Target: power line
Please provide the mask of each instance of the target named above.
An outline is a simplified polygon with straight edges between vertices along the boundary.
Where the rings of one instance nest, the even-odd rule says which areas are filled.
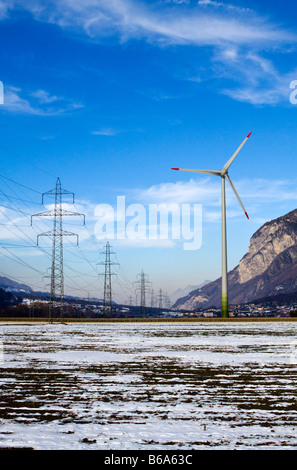
[[[2,199],[6,198],[6,202],[0,203],[0,206],[8,210],[3,212],[2,216],[6,218],[7,223],[0,223],[8,233],[7,240],[1,243],[3,247],[3,255],[14,261],[40,273],[40,271],[35,269],[30,262],[23,261],[12,251],[7,251],[7,248],[15,249],[20,248],[28,248],[37,247],[52,263],[52,255],[53,247],[46,241],[45,249],[38,243],[39,237],[46,234],[40,233],[43,229],[38,227],[37,220],[32,226],[32,204],[41,205],[40,203],[33,201],[27,194],[27,190],[42,196],[42,205],[44,202],[44,198],[47,197],[55,198],[54,190],[43,193],[34,189],[7,176],[1,172],[0,178],[6,189],[0,189]],[[94,272],[93,279],[98,280],[98,273],[96,269],[96,261],[91,260],[79,246],[77,246],[77,253],[72,252],[72,256],[76,257],[80,263],[87,262]],[[85,224],[85,215],[79,212],[75,204],[76,213],[64,212],[64,215],[78,215],[84,219],[84,228],[88,234],[88,238],[98,252],[102,249],[102,242],[98,242],[94,235]],[[134,290],[133,283],[126,278],[123,272],[119,272],[117,282],[123,292]],[[63,265],[70,271],[70,276],[63,272],[66,278],[70,280],[74,277],[79,277],[81,272],[81,279],[85,276],[92,277],[91,272],[85,273],[74,269],[66,263],[63,258]],[[37,235],[37,243],[27,231],[21,228],[30,227]],[[31,225],[19,224],[15,222],[31,218]],[[35,217],[49,216],[51,211],[44,213],[34,214]],[[9,211],[13,211],[21,215],[18,219],[13,218]],[[62,190],[63,195],[73,195],[68,191]],[[16,243],[10,242],[11,234],[14,239],[17,239]],[[62,251],[71,252],[65,246]],[[24,241],[23,245],[17,242]],[[84,291],[83,286],[80,290]],[[47,232],[48,236],[51,231]]]
[[[47,170],[44,169],[39,167],[35,164],[33,164],[32,160],[27,160],[23,157],[22,157],[15,152],[8,149],[2,145],[0,145],[0,149],[1,148],[15,157],[20,159],[26,163],[28,163],[35,168],[40,171],[52,177],[56,176],[54,175]]]
[[[163,308],[163,304],[164,296],[162,289],[160,289],[159,292],[158,296],[157,294],[158,308],[161,309]]]
[[[111,270],[111,265],[118,265],[118,263],[111,260],[111,255],[114,255],[114,252],[111,251],[110,243],[107,241],[105,248],[105,252],[101,254],[105,254],[105,261],[97,264],[105,265],[104,278],[104,313],[108,316],[112,316],[112,294],[111,279],[114,274]]]
[[[140,292],[140,307],[141,313],[144,317],[145,314],[146,308],[146,297],[149,292],[149,287],[152,283],[148,281],[148,275],[143,272],[143,269],[139,275],[138,273],[138,280],[134,283],[136,286],[136,292]]]
[[[35,214],[31,216],[31,224],[33,217],[49,217],[53,218],[53,229],[46,232],[42,233],[37,236],[37,245],[40,236],[52,237],[52,253],[51,276],[50,303],[50,317],[52,317],[57,302],[60,309],[60,314],[63,318],[64,300],[64,281],[63,258],[63,237],[68,236],[76,236],[78,245],[78,235],[63,229],[62,222],[63,216],[72,216],[83,215],[76,212],[66,210],[62,208],[62,199],[64,195],[71,195],[74,203],[74,193],[71,192],[62,188],[60,178],[57,179],[55,188],[42,194],[42,204],[45,196],[54,196],[55,202],[53,210],[46,211],[42,213]]]
[[[24,225],[16,224],[13,219],[8,215],[10,214],[4,211],[3,216],[7,219],[8,223],[4,224],[0,224],[6,227],[6,230],[10,232],[14,237],[20,238],[27,242],[28,238],[28,234],[23,231],[18,227],[30,227],[30,225]],[[24,206],[25,205],[29,207],[27,203],[31,203],[34,201],[28,201],[27,199],[19,197],[15,197],[7,194],[2,191],[5,196],[11,203],[13,207],[5,205],[6,209],[12,210],[24,215],[32,217],[30,213],[20,209],[12,199],[24,202]],[[47,257],[51,258],[47,251],[38,244],[36,246],[36,242],[29,238],[35,245],[20,245],[3,242],[1,244],[5,246],[16,247],[28,247],[37,246]],[[89,263],[93,270],[97,280],[98,280],[98,274],[94,266],[78,246],[78,248],[82,256],[77,253],[72,253],[73,256],[77,256],[82,260],[84,260]],[[16,233],[15,229],[16,229],[25,236],[22,239],[19,234]],[[31,224],[31,229],[33,229],[38,236],[38,231]],[[85,222],[84,214],[77,213],[83,218]],[[13,189],[9,187],[10,190],[17,194]],[[15,256],[14,253],[10,252],[11,256]],[[7,256],[6,251],[3,255]],[[65,263],[63,264],[66,266],[68,265]],[[86,273],[80,273],[83,275]],[[14,180],[9,179],[10,181]],[[91,274],[87,274],[88,276]],[[24,185],[21,186],[24,187]],[[50,196],[50,194],[47,195]],[[20,262],[20,260],[17,261]]]
[[[155,299],[156,301],[155,296],[154,289],[152,289],[151,292],[151,308],[154,308],[155,306]]]
[[[12,185],[16,185],[24,195],[26,190],[28,190],[38,194],[42,194],[41,192],[4,175],[0,173],[0,177],[3,183],[13,195],[9,194],[1,189],[0,197],[4,197],[12,204],[7,206],[7,203],[0,204],[1,207],[16,212],[29,218],[32,214],[30,205],[34,204],[41,205],[41,204],[31,200],[26,196],[21,195],[15,191]],[[11,251],[7,251],[6,247],[15,248],[19,248],[38,247],[41,252],[51,259],[49,253],[43,248],[29,237],[34,245],[28,245],[28,234],[20,228],[23,227],[30,227],[30,224],[26,225],[16,224],[13,218],[9,217],[9,212],[3,212],[3,216],[7,219],[8,223],[1,223],[0,225],[4,227],[11,234],[19,239],[23,239],[25,243],[23,245],[4,242],[0,243],[3,247],[3,255],[10,259],[31,269],[35,270],[29,262],[22,261],[20,258]],[[98,279],[98,274],[95,268],[79,248],[80,252],[82,253],[84,258],[90,265],[94,271],[97,281]],[[16,205],[15,201],[22,203],[30,209],[30,213]],[[54,194],[48,192],[46,196],[54,198]],[[36,228],[31,225],[31,228],[38,234]],[[80,216],[84,218],[84,214],[79,214]],[[20,233],[24,236],[23,238],[18,234]],[[64,263],[66,267],[71,268]],[[75,256],[79,256],[78,254],[74,254]],[[85,272],[80,274],[85,275]],[[19,233],[16,233],[16,228],[17,230]],[[90,276],[89,272],[87,275]]]
[[[28,263],[23,260],[19,257],[13,253],[7,248],[5,247],[0,247],[10,253],[15,259],[11,258],[11,256],[6,255],[8,258],[13,260],[13,261],[26,267],[37,272],[42,275],[41,271],[35,268]]]
[[[1,178],[9,181],[19,186],[27,189],[33,192],[40,194],[43,194],[40,191],[36,190],[25,185],[16,181],[1,174],[0,175]]]

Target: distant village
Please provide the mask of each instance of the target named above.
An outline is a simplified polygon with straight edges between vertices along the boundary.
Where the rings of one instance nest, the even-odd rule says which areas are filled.
[[[66,299],[64,303],[65,315],[70,317],[73,316],[85,318],[102,318],[106,317],[123,318],[184,318],[215,318],[221,317],[221,309],[214,307],[203,309],[202,308],[195,311],[186,311],[154,308],[148,307],[144,310],[137,306],[121,305],[114,303],[111,311],[106,311],[102,301],[95,301]],[[229,317],[289,317],[297,316],[297,301],[281,302],[275,300],[237,305],[229,305]],[[13,309],[17,310],[25,306],[27,307],[27,314],[30,316],[38,315],[41,303],[45,311],[49,309],[49,300],[37,299],[23,296],[21,307],[14,306]],[[14,316],[19,316],[16,311]]]
[[[198,308],[193,311],[181,310],[173,309],[169,304],[165,303],[165,308],[123,304],[112,302],[112,304],[106,305],[103,299],[93,298],[84,298],[65,296],[62,306],[62,312],[60,303],[51,302],[50,297],[48,292],[35,292],[27,286],[15,283],[11,285],[0,287],[0,317],[15,318],[27,317],[43,318],[51,316],[56,317],[92,319],[109,318],[181,318],[189,319],[194,318],[221,318],[221,308],[217,307],[202,308]],[[280,294],[273,297],[269,297],[245,304],[229,304],[229,317],[297,317],[297,293],[290,294]]]

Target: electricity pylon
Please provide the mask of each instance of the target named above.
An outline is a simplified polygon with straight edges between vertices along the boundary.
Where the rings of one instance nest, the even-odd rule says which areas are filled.
[[[31,226],[33,217],[48,217],[53,218],[53,229],[46,232],[42,233],[37,236],[37,246],[39,243],[39,236],[47,236],[52,238],[52,253],[51,274],[50,297],[50,310],[49,314],[51,319],[54,314],[54,307],[58,306],[60,309],[60,316],[63,317],[64,311],[64,282],[63,259],[63,237],[68,236],[77,236],[77,246],[78,244],[78,235],[74,233],[63,230],[62,223],[63,216],[75,216],[79,215],[84,217],[84,225],[85,223],[85,215],[80,213],[63,209],[62,204],[63,203],[62,198],[65,195],[72,195],[72,202],[74,205],[74,193],[66,190],[62,188],[60,178],[57,179],[55,188],[42,194],[42,204],[43,204],[45,196],[54,196],[54,208],[50,210],[41,213],[35,214],[31,216]]]
[[[151,308],[154,308],[155,306],[155,296],[154,289],[152,289],[151,292]]]
[[[146,315],[145,314],[146,308],[146,296],[149,292],[149,287],[152,283],[148,281],[148,275],[143,272],[143,269],[142,272],[137,276],[139,280],[135,282],[136,288],[136,292],[140,292],[140,311],[142,316]]]
[[[162,289],[160,289],[159,292],[158,296],[157,294],[158,304],[158,308],[161,309],[163,308],[163,303],[164,295],[162,291]]]
[[[167,292],[165,292],[164,299],[165,307],[166,309],[170,309],[171,304],[169,296],[168,297]]]
[[[118,265],[120,264],[111,260],[111,255],[114,255],[115,253],[111,251],[111,247],[109,242],[107,241],[104,252],[101,252],[101,254],[105,254],[105,261],[97,264],[105,265],[105,271],[100,275],[104,275],[104,302],[103,306],[104,310],[104,314],[107,316],[112,316],[112,290],[111,283],[112,275],[115,275],[115,273],[112,273],[111,268],[112,265]]]

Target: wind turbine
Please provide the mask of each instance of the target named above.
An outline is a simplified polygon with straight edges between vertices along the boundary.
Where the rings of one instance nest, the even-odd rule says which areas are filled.
[[[192,169],[176,168],[172,168],[172,170],[186,171],[191,172],[204,173],[212,175],[221,177],[222,205],[222,317],[229,317],[228,308],[228,293],[227,270],[227,248],[226,225],[226,211],[225,188],[225,179],[227,179],[247,218],[249,219],[248,215],[244,206],[228,174],[228,170],[230,166],[252,133],[250,132],[228,161],[226,163],[221,170],[217,171],[209,170]]]

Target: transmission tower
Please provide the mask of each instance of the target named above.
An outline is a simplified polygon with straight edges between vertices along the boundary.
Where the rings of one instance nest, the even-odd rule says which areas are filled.
[[[155,306],[155,296],[154,289],[152,289],[151,292],[151,308],[154,308]]]
[[[167,293],[168,292],[165,292],[164,297],[164,304],[166,305],[164,305],[166,309],[170,309],[171,304],[170,299]]]
[[[143,269],[142,271],[138,276],[137,275],[138,279],[134,284],[136,285],[136,292],[140,292],[140,309],[141,315],[145,316],[146,306],[146,297],[149,292],[151,282],[148,281],[148,275],[143,272]]]
[[[125,305],[130,307],[133,306],[133,297],[130,295],[128,299],[125,301]]]
[[[103,274],[104,278],[104,302],[103,306],[104,310],[104,314],[107,316],[112,316],[112,290],[111,283],[112,275],[116,274],[111,272],[111,265],[116,265],[120,264],[111,260],[111,255],[115,255],[115,253],[111,251],[111,247],[109,242],[107,241],[104,252],[101,252],[101,254],[105,254],[105,261],[97,264],[105,265],[105,270]]]
[[[78,235],[74,233],[63,230],[63,216],[83,216],[85,225],[85,215],[80,213],[63,209],[63,196],[72,195],[72,202],[74,205],[74,193],[73,193],[62,188],[60,178],[57,179],[55,188],[42,194],[42,205],[46,196],[54,197],[54,209],[40,213],[31,216],[31,226],[33,217],[48,217],[53,218],[53,229],[49,231],[42,233],[37,236],[37,246],[39,243],[39,237],[42,236],[52,237],[52,258],[51,269],[50,300],[50,313],[49,311],[50,320],[54,315],[54,308],[59,306],[60,312],[60,316],[63,317],[64,313],[64,282],[63,259],[63,237],[68,236],[77,236],[77,246],[78,244]]]
[[[157,295],[158,303],[158,308],[161,309],[163,308],[163,302],[164,296],[161,288],[159,291],[159,294]]]

